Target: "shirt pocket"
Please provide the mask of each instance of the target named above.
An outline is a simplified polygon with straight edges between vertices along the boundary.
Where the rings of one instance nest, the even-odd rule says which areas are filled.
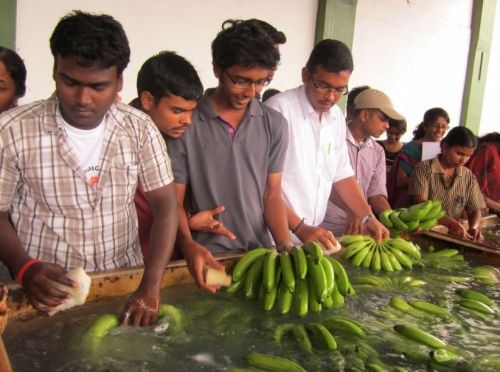
[[[113,203],[116,208],[124,207],[133,201],[138,181],[139,167],[137,164],[129,164],[113,163],[108,171],[109,179],[109,185],[104,188],[112,191],[109,193],[104,193],[107,197],[108,201]]]

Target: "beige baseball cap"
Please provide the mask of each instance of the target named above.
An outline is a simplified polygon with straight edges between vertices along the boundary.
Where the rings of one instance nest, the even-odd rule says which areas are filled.
[[[399,113],[395,110],[391,100],[386,94],[381,91],[374,89],[369,88],[363,91],[358,94],[355,99],[353,105],[353,109],[378,109],[386,115],[392,119],[399,120],[404,120],[405,118]]]

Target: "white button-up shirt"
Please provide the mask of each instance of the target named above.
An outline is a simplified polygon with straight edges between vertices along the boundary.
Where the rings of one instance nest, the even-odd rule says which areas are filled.
[[[289,140],[282,182],[282,189],[285,200],[300,218],[304,218],[306,224],[316,226],[322,222],[325,215],[331,190],[333,184],[354,174],[350,164],[346,143],[346,124],[344,116],[339,107],[335,105],[330,111],[322,114],[321,120],[306,96],[304,87],[300,86],[294,89],[283,92],[272,97],[266,103],[284,115],[288,122],[289,134]]]

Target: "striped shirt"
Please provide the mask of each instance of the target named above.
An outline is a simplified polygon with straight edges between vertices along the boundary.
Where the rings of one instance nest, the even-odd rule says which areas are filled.
[[[174,180],[165,144],[158,130],[147,115],[124,104],[112,105],[105,117],[106,127],[101,151],[99,178],[97,186],[87,185],[85,174],[68,142],[68,137],[63,126],[57,122],[58,104],[57,99],[50,99],[15,108],[0,116],[0,211],[9,211],[11,220],[21,243],[29,255],[44,261],[57,263],[68,269],[82,266],[87,271],[98,271],[139,265],[143,263],[138,237],[137,217],[134,201],[137,182],[141,182],[146,192],[168,185]]]
[[[416,167],[414,172],[410,178],[410,182],[408,191],[408,195],[419,195],[428,199],[441,200],[443,208],[449,216],[455,219],[459,219],[464,209],[469,212],[480,209],[485,208],[485,204],[475,176],[469,169],[463,166],[459,166],[456,170],[455,178],[450,185],[446,185],[444,177],[444,171],[439,161],[438,156],[432,159],[420,162]]]

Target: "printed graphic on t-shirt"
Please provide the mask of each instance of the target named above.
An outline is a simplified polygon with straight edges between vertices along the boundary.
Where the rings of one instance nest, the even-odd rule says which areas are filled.
[[[90,166],[85,169],[85,172],[88,186],[96,187],[98,183],[99,179],[99,175],[100,167],[98,166]]]

